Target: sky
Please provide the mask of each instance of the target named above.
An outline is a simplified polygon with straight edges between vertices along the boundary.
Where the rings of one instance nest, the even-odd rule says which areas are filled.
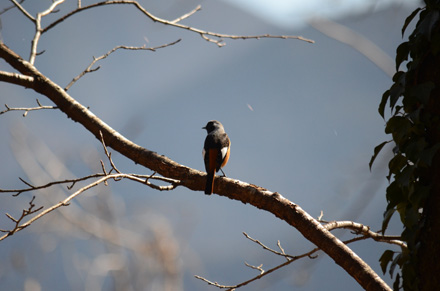
[[[391,83],[391,77],[355,48],[325,35],[307,24],[307,18],[315,15],[328,17],[372,43],[392,60],[397,46],[403,41],[400,32],[404,19],[415,9],[400,2],[386,10],[371,9],[368,1],[253,1],[170,1],[142,1],[143,5],[161,18],[174,19],[201,4],[203,9],[184,21],[187,25],[223,33],[252,35],[259,34],[300,35],[315,40],[314,44],[293,40],[225,40],[226,45],[220,48],[192,33],[155,24],[129,7],[107,8],[97,11],[88,11],[69,19],[42,37],[36,62],[37,68],[63,87],[88,66],[93,58],[104,54],[117,45],[156,46],[182,39],[177,45],[152,52],[118,51],[99,63],[100,69],[82,78],[67,92],[105,122],[135,143],[169,157],[179,163],[200,170],[204,169],[201,151],[206,132],[201,129],[208,120],[216,119],[222,122],[232,142],[230,161],[224,170],[228,177],[252,183],[280,193],[317,218],[323,210],[325,220],[355,220],[378,230],[385,207],[386,168],[391,149],[384,148],[370,173],[368,163],[376,145],[390,138],[384,134],[384,121],[377,112],[381,96]],[[96,188],[75,200],[71,205],[0,243],[0,255],[10,264],[0,267],[0,281],[11,289],[56,290],[62,288],[86,290],[110,289],[112,282],[131,282],[131,290],[140,290],[139,284],[147,282],[152,290],[164,290],[159,270],[165,261],[133,251],[140,240],[155,250],[168,250],[178,274],[176,281],[181,290],[217,290],[195,279],[194,274],[223,283],[237,283],[256,275],[255,271],[244,266],[244,262],[269,268],[283,261],[243,237],[242,231],[275,248],[278,239],[288,253],[297,254],[313,248],[298,232],[268,213],[216,195],[209,196],[180,187],[170,192],[157,192],[144,186],[122,181]],[[18,188],[23,186],[18,176],[38,186],[52,180],[83,176],[100,170],[100,159],[105,159],[100,142],[62,113],[54,110],[31,112],[24,118],[21,113],[11,112],[0,116],[0,188]],[[319,259],[300,261],[241,290],[307,290],[339,289],[361,290],[357,283],[322,254]],[[34,31],[31,23],[15,9],[1,15],[3,42],[27,59]],[[50,101],[30,90],[0,82],[0,102],[9,106],[35,106],[37,98],[46,106]],[[19,214],[28,204],[31,195],[16,198],[3,195],[0,199],[0,228],[6,228],[10,222],[3,213]],[[381,274],[378,258],[387,247],[370,242],[362,242],[351,247],[390,283],[389,276]],[[47,207],[70,194],[64,186],[51,191],[35,193],[35,203]],[[144,174],[150,172],[114,152],[112,157],[120,170]],[[52,1],[25,1],[23,5],[32,13],[44,10]],[[48,16],[47,23],[72,9],[77,1],[67,1],[58,13]],[[110,226],[117,226],[116,242],[108,243],[105,235]],[[389,232],[398,233],[400,225],[392,220]],[[153,248],[160,237],[167,245]],[[2,60],[0,70],[12,70]],[[376,7],[386,7],[378,1]]]
[[[294,27],[299,28],[305,26],[310,18],[321,17],[334,19],[347,15],[354,15],[358,13],[364,13],[374,11],[381,10],[393,4],[413,6],[420,1],[416,0],[312,0],[308,1],[294,0],[239,0],[222,0],[256,15],[273,24],[283,27]]]

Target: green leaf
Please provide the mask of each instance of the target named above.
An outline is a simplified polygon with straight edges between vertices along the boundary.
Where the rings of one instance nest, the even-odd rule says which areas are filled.
[[[382,255],[379,260],[380,261],[380,265],[383,273],[385,274],[386,272],[388,263],[392,260],[393,260],[394,252],[395,251],[387,250],[382,254]]]
[[[412,12],[406,19],[402,28],[402,38],[406,29],[409,24],[422,8],[418,8]]]
[[[373,156],[372,156],[370,161],[369,164],[370,171],[371,171],[372,165],[374,161],[378,155],[379,153],[382,149],[387,143],[392,142],[390,141],[387,141],[383,142],[374,148],[374,152]]]

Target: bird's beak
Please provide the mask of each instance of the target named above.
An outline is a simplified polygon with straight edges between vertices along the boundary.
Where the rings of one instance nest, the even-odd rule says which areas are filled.
[[[202,127],[202,129],[206,129],[206,125],[205,127]]]

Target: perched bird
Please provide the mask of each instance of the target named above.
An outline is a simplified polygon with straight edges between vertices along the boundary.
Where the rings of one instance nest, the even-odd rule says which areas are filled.
[[[230,154],[230,146],[231,142],[228,136],[225,132],[223,125],[218,121],[212,120],[207,123],[207,125],[202,129],[206,129],[207,135],[204,143],[204,147],[202,152],[204,160],[206,172],[207,172],[207,179],[206,183],[205,194],[209,195],[213,193],[215,173],[219,171],[223,167],[227,164]]]

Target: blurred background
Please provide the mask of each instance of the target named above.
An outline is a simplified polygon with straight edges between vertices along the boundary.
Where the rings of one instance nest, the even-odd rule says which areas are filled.
[[[314,44],[296,40],[265,39],[255,40],[224,40],[226,45],[220,48],[193,33],[153,22],[130,5],[107,6],[84,11],[66,20],[41,37],[35,66],[63,88],[96,58],[119,45],[153,47],[181,39],[179,44],[155,51],[117,51],[97,64],[101,69],[83,77],[69,89],[68,93],[109,125],[134,142],[192,168],[204,170],[201,152],[206,132],[200,128],[213,119],[221,121],[232,141],[231,158],[224,170],[227,176],[277,191],[317,218],[323,210],[325,220],[353,220],[380,230],[384,210],[387,166],[392,146],[386,147],[370,171],[368,165],[375,146],[389,138],[384,133],[384,122],[377,110],[382,94],[391,85],[396,47],[409,35],[402,37],[401,29],[405,19],[420,3],[416,1],[345,0],[333,1],[233,0],[215,1],[177,0],[153,1],[139,0],[140,4],[158,17],[173,20],[201,4],[203,9],[181,23],[205,30],[234,35],[298,35],[315,40]],[[286,261],[245,238],[242,231],[276,250],[278,239],[288,254],[299,255],[314,248],[299,232],[269,213],[216,195],[209,196],[180,187],[170,192],[160,192],[126,180],[99,186],[79,196],[70,205],[48,215],[28,228],[0,242],[0,279],[3,290],[219,290],[193,277],[198,275],[221,284],[234,285],[259,274],[243,264],[261,265],[267,270]],[[25,118],[22,112],[9,112],[0,116],[0,189],[25,188],[19,177],[34,185],[89,175],[101,171],[100,160],[106,160],[101,144],[79,124],[73,122],[58,110],[30,111]],[[302,259],[239,290],[361,290],[357,282],[323,253],[316,259]],[[4,11],[13,3],[4,0],[0,4],[1,40],[27,60],[35,27],[17,8]],[[65,185],[14,197],[8,194],[0,194],[0,229],[10,229],[14,225],[3,213],[19,217],[35,194],[35,205],[48,207],[72,194]],[[0,103],[13,107],[35,107],[37,97],[43,105],[52,105],[48,99],[30,90],[0,82]],[[351,248],[390,284],[393,280],[381,272],[378,260],[384,250],[397,248],[371,241],[352,243]],[[113,151],[113,160],[120,171],[150,175],[148,171]],[[77,1],[68,1],[58,6],[59,11],[44,18],[43,27],[75,8]],[[21,4],[33,15],[48,8],[52,1],[25,1]],[[399,234],[401,230],[398,221],[392,220],[387,234]],[[335,232],[342,240],[352,237],[348,231]],[[14,71],[1,59],[0,70]],[[84,7],[93,1],[81,1]]]

